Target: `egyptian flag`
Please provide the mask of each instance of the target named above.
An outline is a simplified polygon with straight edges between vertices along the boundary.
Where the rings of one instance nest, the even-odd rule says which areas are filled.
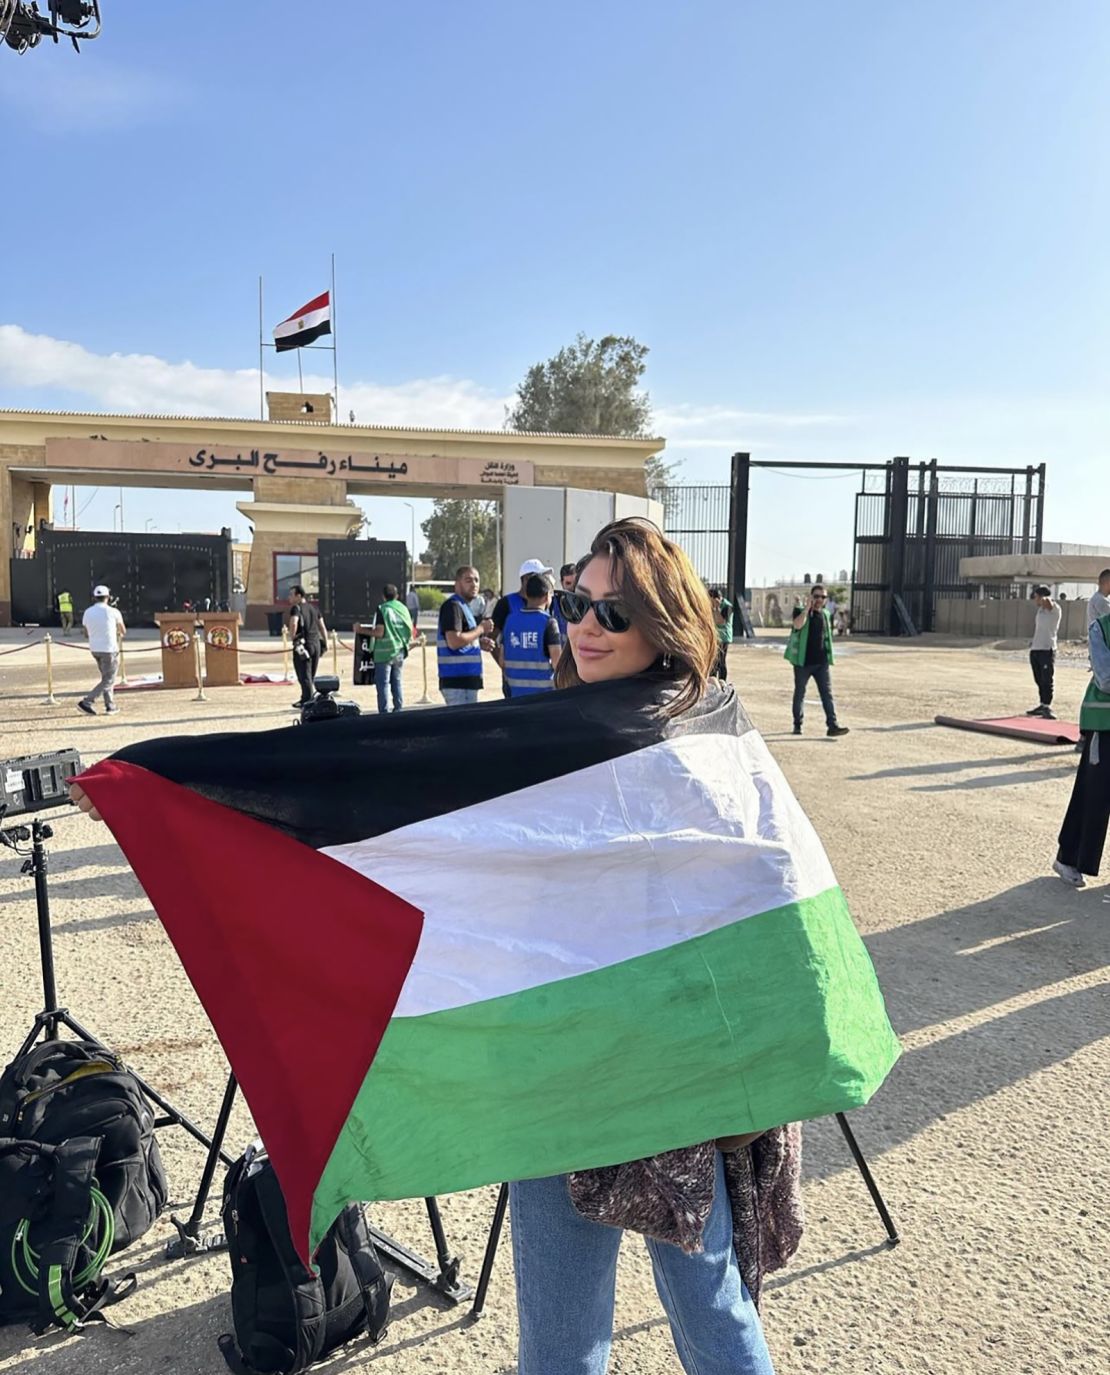
[[[320,337],[331,333],[331,316],[330,293],[325,291],[275,327],[273,333],[276,351],[281,352],[307,346]]]
[[[345,1202],[418,1197],[633,1160],[711,1139],[853,1108],[869,1100],[899,1055],[873,971],[820,842],[731,687],[713,683],[703,703],[673,720],[660,712],[674,686],[651,674],[512,701],[339,720],[262,732],[160,739],[126,748],[79,778],[113,832],[164,924],[215,1027],[275,1165],[301,1254],[315,1247]]]

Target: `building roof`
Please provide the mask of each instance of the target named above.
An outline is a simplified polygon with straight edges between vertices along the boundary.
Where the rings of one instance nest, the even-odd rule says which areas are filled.
[[[353,433],[446,435],[481,438],[522,438],[527,439],[613,443],[664,446],[666,441],[662,436],[523,431],[508,429],[491,430],[422,426],[403,424],[377,425],[352,424],[333,419],[315,420],[308,417],[275,420],[246,416],[214,416],[133,412],[112,413],[37,409],[3,408],[0,412],[0,420],[9,417],[37,417],[84,421],[152,421],[161,423],[210,424],[237,424],[299,428],[303,426],[342,429]]]

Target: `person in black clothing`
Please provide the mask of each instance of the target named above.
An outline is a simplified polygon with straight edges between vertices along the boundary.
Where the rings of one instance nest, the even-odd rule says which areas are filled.
[[[293,647],[293,658],[296,675],[301,687],[301,698],[292,705],[298,709],[312,700],[315,695],[314,681],[318,668],[323,644],[327,642],[327,633],[321,614],[313,603],[308,601],[303,586],[297,585],[290,590],[289,632]]]
[[[793,734],[802,734],[806,688],[810,677],[816,681],[826,719],[828,737],[839,737],[848,734],[848,728],[838,724],[831,686],[830,671],[833,659],[830,618],[826,609],[827,594],[823,584],[813,584],[808,605],[796,604],[793,609],[792,630],[785,657],[794,665]]]

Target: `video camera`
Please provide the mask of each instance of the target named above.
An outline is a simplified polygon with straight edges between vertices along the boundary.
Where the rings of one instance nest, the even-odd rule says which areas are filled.
[[[48,15],[41,14],[36,0],[0,0],[0,41],[21,54],[38,45],[44,36],[49,36],[56,45],[60,37],[69,37],[76,51],[80,50],[78,41],[96,38],[101,32],[100,0],[47,0]]]
[[[337,675],[320,675],[315,678],[316,697],[302,706],[300,716],[299,725],[361,714],[361,710],[357,702],[338,699],[331,695],[339,691],[340,682]]]

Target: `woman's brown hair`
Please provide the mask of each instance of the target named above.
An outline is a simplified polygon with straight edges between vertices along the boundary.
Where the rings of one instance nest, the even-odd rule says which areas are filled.
[[[611,522],[596,535],[589,553],[578,564],[579,575],[591,558],[610,557],[614,566],[614,585],[637,627],[657,650],[679,689],[665,710],[668,716],[677,715],[693,706],[703,696],[719,651],[709,596],[685,552],[646,518],[633,517]],[[568,640],[555,671],[555,686],[562,688],[581,684]]]

